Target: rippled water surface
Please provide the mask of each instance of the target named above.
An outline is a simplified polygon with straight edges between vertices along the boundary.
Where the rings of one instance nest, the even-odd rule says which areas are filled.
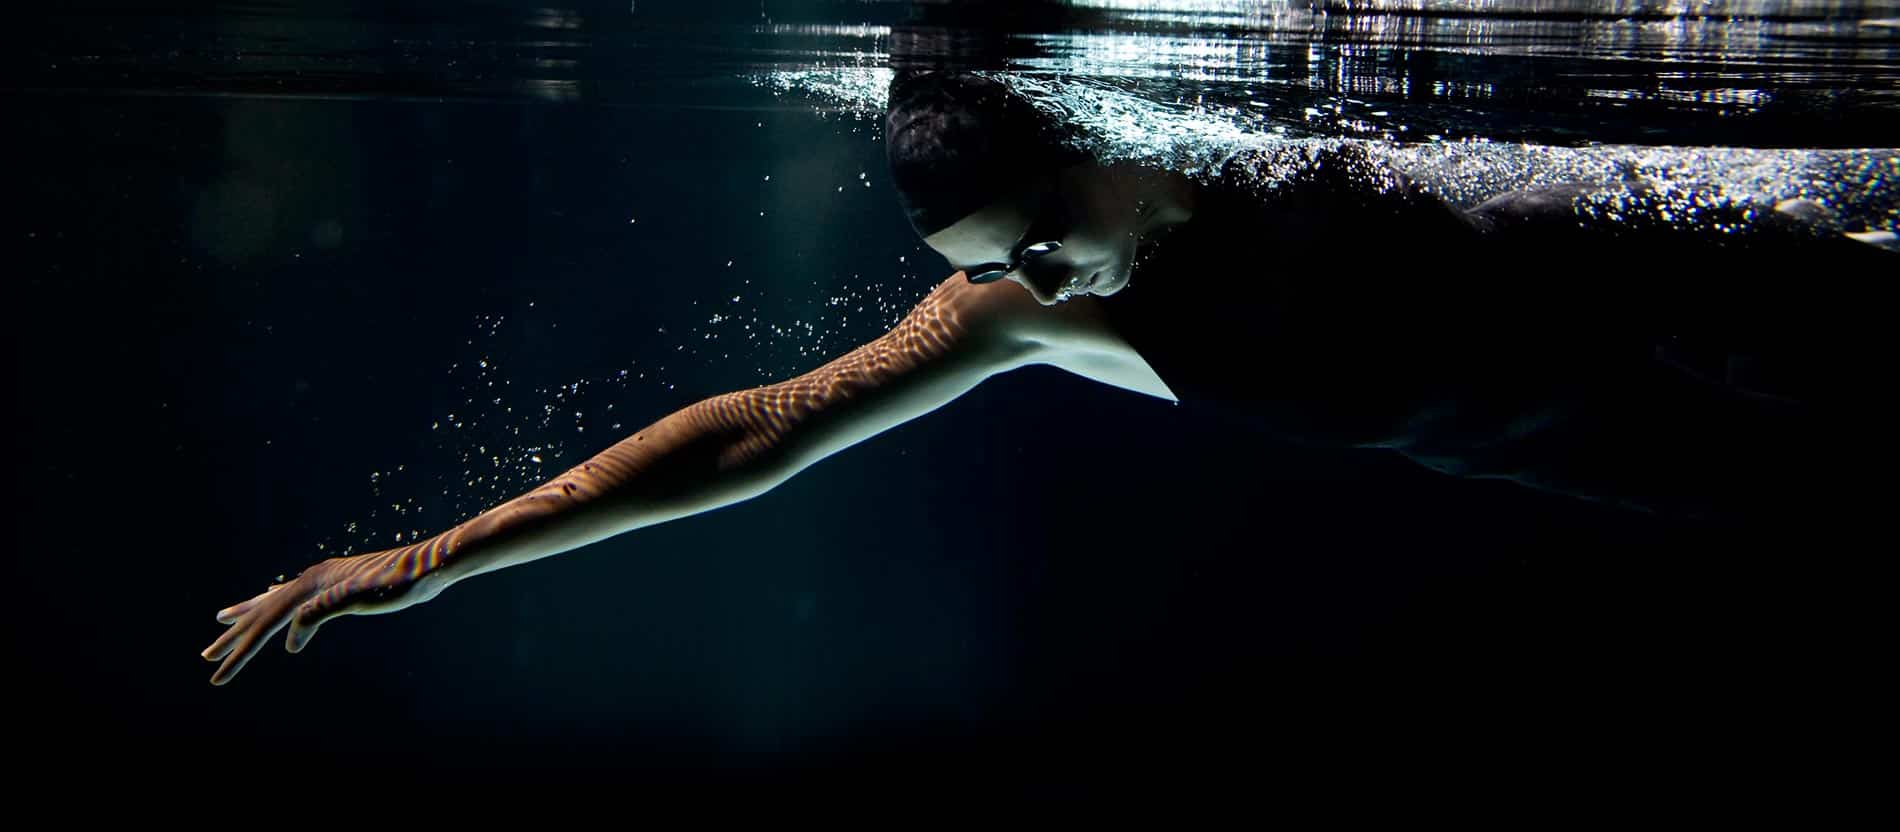
[[[1894,175],[1892,154],[1757,152],[1888,149],[1900,140],[1900,3],[1766,0],[1692,2],[1425,0],[1406,2],[1201,2],[943,3],[815,2],[639,3],[622,4],[397,3],[370,8],[294,1],[176,6],[111,3],[43,13],[40,23],[10,29],[12,68],[0,88],[32,93],[279,97],[438,101],[519,99],[623,108],[761,108],[749,86],[783,92],[782,104],[840,111],[875,126],[893,67],[946,65],[1008,73],[1052,99],[1126,156],[1265,140],[1338,137],[1385,140],[1409,170],[1464,204],[1507,188],[1567,179],[1604,179],[1638,167],[1763,198],[1808,197],[1845,204]],[[1894,208],[1878,198],[1847,219],[1855,227],[1892,226]],[[1548,148],[1629,145],[1705,149],[1552,153]],[[1445,151],[1475,142],[1509,146]]]
[[[326,4],[294,2],[80,5],[89,12],[48,10],[3,34],[11,52],[4,88],[50,92],[456,98],[529,97],[630,107],[719,106],[730,102],[733,78],[814,73],[810,81],[864,105],[873,78],[853,74],[897,64],[950,62],[1043,75],[1152,83],[1149,93],[1238,110],[1263,125],[1344,134],[1764,146],[1885,147],[1900,119],[1900,3],[1751,0],[1697,2],[1420,0],[1412,2],[1130,2],[911,4],[864,2],[636,2],[559,5],[467,3]]]

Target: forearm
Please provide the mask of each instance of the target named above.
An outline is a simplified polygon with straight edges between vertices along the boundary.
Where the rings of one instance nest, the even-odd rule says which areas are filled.
[[[948,299],[959,288],[953,283],[933,294],[890,333],[808,374],[776,384],[717,396],[675,412],[538,487],[404,552],[402,563],[436,589],[468,577],[558,554],[611,536],[726,506],[762,494],[820,459],[949,402],[991,374],[1027,362],[1033,345],[1012,338],[970,339]]]
[[[773,437],[757,429],[757,402],[773,397],[773,387],[716,396],[671,414],[544,483],[449,530],[403,550],[408,568],[442,586],[473,576],[566,552],[625,532],[725,506],[757,495],[791,475]]]

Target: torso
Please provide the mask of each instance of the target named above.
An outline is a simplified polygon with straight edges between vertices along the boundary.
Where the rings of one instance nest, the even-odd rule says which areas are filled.
[[[1458,387],[1475,392],[1481,380],[1456,376],[1475,367],[1472,353],[1493,348],[1489,338],[1475,339],[1478,327],[1456,324],[1447,318],[1480,319],[1478,276],[1443,272],[1475,239],[1475,231],[1438,201],[1416,193],[1371,193],[1358,185],[1362,172],[1342,165],[1317,165],[1313,176],[1287,181],[1266,195],[1233,181],[1202,191],[1194,220],[1159,237],[1125,290],[1100,301],[1113,328],[1184,401],[1246,411],[1268,429],[1296,441],[1347,446],[1385,445],[1403,439],[1416,419]]]
[[[1656,362],[1659,322],[1695,325],[1697,289],[1664,298],[1642,283],[1653,278],[1623,259],[1644,249],[1593,246],[1588,235],[1557,236],[1570,250],[1480,233],[1479,225],[1428,196],[1402,189],[1367,189],[1351,161],[1267,193],[1233,186],[1205,191],[1194,219],[1159,240],[1126,289],[1098,303],[1109,327],[1181,401],[1243,413],[1272,434],[1306,444],[1392,448],[1430,467],[1457,475],[1510,478],[1546,489],[1668,511],[1721,512],[1756,499],[1749,489],[1801,470],[1813,422],[1809,411],[1713,388]],[[1693,253],[1744,262],[1755,254],[1696,249]],[[1751,448],[1741,456],[1727,455],[1735,444]]]

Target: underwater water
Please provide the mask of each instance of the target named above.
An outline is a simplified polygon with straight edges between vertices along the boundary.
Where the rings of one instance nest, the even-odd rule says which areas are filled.
[[[277,764],[293,756],[308,777],[400,774],[420,783],[569,778],[650,784],[781,784],[827,778],[1066,796],[1165,774],[1270,791],[1300,779],[1339,783],[1470,754],[1499,768],[1605,764],[1644,784],[1690,769],[1786,782],[1824,739],[1860,731],[1889,618],[1862,531],[1812,527],[1779,537],[1643,515],[1491,481],[1452,479],[1388,455],[1300,447],[1200,411],[1035,366],[995,378],[948,406],[830,458],[763,496],[467,582],[398,615],[338,619],[294,657],[273,637],[233,684],[212,688],[198,651],[224,631],[211,615],[320,560],[423,540],[545,480],[680,407],[809,371],[891,328],[952,270],[914,234],[895,198],[882,144],[885,94],[895,69],[936,64],[992,73],[1088,128],[1102,156],[1201,171],[1244,149],[1356,145],[1462,208],[1516,187],[1641,179],[1658,187],[1668,222],[1702,223],[1711,195],[1768,211],[1789,198],[1818,203],[1840,233],[1900,232],[1900,2],[1547,1],[922,3],[826,2],[83,3],[34,10],[2,35],[12,168],[5,230],[15,458],[15,649],[43,776],[142,779],[155,769]],[[1351,261],[1342,251],[1262,252],[1263,267]],[[1823,766],[1798,773],[1852,788],[1859,775]],[[1890,469],[1852,463],[1877,484]]]

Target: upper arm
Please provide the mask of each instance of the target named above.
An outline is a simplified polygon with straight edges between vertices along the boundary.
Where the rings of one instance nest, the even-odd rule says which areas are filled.
[[[1084,295],[1048,307],[1036,301],[1029,292],[1012,282],[1002,281],[980,285],[970,284],[957,275],[938,288],[947,292],[965,319],[987,338],[996,338],[1023,345],[1015,366],[1032,363],[1050,365],[1101,383],[1173,401],[1176,397],[1145,360],[1111,324],[1100,299]]]
[[[980,300],[986,306],[985,319],[1034,345],[1029,363],[1047,364],[1100,383],[1172,401],[1179,400],[1147,362],[1110,322],[1102,300],[1093,296],[1080,296],[1052,306],[1042,306],[1027,292],[1013,283],[1001,281],[983,286],[992,290]]]
[[[1151,384],[1152,371],[1112,332],[1097,305],[1085,298],[1046,308],[1013,282],[970,284],[959,272],[940,284],[888,333],[814,370],[784,382],[718,397],[705,403],[741,423],[748,440],[733,451],[745,458],[760,453],[784,454],[785,477],[833,453],[944,406],[992,376],[1031,364],[1050,364],[1107,383],[1172,399],[1156,378]]]
[[[771,454],[786,463],[781,472],[785,477],[831,454],[947,404],[991,376],[1034,362],[1039,345],[1012,321],[1011,304],[992,285],[971,285],[959,274],[939,285],[887,333],[818,368],[783,382],[721,396],[704,402],[747,438],[730,452],[744,458]]]

